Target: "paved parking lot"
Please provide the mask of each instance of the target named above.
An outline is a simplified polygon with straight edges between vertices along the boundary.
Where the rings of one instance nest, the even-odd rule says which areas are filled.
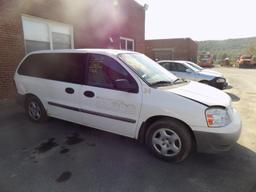
[[[69,192],[92,191],[140,191],[150,191],[205,192],[256,192],[256,76],[256,70],[218,68],[216,69],[224,73],[232,87],[226,90],[234,100],[233,104],[241,114],[244,126],[241,137],[236,146],[229,152],[216,155],[195,154],[183,163],[177,164],[168,163],[154,158],[146,151],[143,145],[133,140],[70,123],[58,120],[52,120],[44,124],[35,124],[28,121],[24,116],[23,109],[11,103],[0,105],[0,192]]]
[[[230,95],[233,100],[233,104],[240,113],[243,121],[243,125],[244,129],[243,128],[241,139],[240,137],[239,144],[240,144],[253,151],[256,152],[256,69],[244,69],[222,68],[218,68],[217,70],[221,71],[229,80],[232,87],[233,88],[225,90],[228,93],[230,93]]]

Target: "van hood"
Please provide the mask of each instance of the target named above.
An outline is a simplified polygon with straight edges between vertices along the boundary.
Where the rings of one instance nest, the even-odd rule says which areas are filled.
[[[220,73],[212,70],[206,69],[204,69],[200,71],[197,73],[210,76],[218,77],[222,77],[224,76]]]
[[[168,87],[171,89],[167,90],[176,94],[204,104],[210,106],[222,106],[226,107],[230,106],[231,102],[231,99],[229,95],[222,91],[210,86],[200,83],[192,81],[187,84],[183,86],[181,86],[174,88]]]

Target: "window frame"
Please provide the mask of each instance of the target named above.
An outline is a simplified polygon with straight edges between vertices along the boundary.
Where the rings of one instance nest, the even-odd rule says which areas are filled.
[[[22,14],[21,17],[22,26],[23,34],[24,45],[25,49],[25,53],[28,54],[27,47],[26,43],[27,39],[25,39],[25,37],[23,25],[23,21],[25,20],[34,22],[39,23],[41,23],[47,25],[49,39],[50,49],[47,50],[54,50],[53,47],[52,27],[53,28],[52,26],[57,25],[55,26],[59,25],[68,27],[70,32],[70,37],[71,43],[70,41],[71,48],[69,49],[74,49],[74,29],[73,25],[68,24],[59,22],[52,20],[42,18],[29,15],[25,14]]]
[[[120,40],[120,41],[123,40],[125,41],[125,49],[122,49],[121,45],[121,41],[120,44],[120,49],[123,50],[134,51],[135,49],[135,40],[131,38],[123,37],[121,35]],[[131,42],[132,42],[132,50],[129,50],[128,47],[128,41]]]
[[[91,55],[94,55],[103,56],[113,60],[117,63],[118,63],[121,68],[128,74],[129,78],[129,80],[136,84],[136,91],[132,92],[128,92],[131,93],[135,93],[135,94],[139,93],[139,86],[137,81],[136,80],[127,69],[124,68],[126,67],[123,67],[119,60],[116,59],[108,55],[103,54],[99,53],[87,53],[86,56],[86,61],[84,67],[85,65],[85,85],[88,86],[95,87],[99,88],[112,90],[117,91],[126,92],[128,91],[121,90],[114,88],[110,88],[97,86],[95,85],[91,85],[88,83],[89,73],[89,60]]]

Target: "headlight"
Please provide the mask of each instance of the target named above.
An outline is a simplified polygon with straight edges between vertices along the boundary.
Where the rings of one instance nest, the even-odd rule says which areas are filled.
[[[207,120],[208,127],[212,127],[214,128],[223,127],[229,124],[231,121],[227,110],[223,108],[217,107],[211,107],[213,108],[208,108],[205,113],[206,117],[206,122]]]
[[[225,81],[225,79],[221,78],[219,78],[215,81],[218,83],[224,83]]]

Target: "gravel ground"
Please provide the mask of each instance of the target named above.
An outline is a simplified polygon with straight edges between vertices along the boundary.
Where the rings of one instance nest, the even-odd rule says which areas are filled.
[[[243,129],[242,134],[238,143],[255,152],[256,152],[256,69],[247,69],[225,68],[217,68],[215,69],[223,73],[230,83],[231,86],[230,89],[225,90],[225,92],[229,93],[233,100],[233,104],[240,113],[241,117],[243,121]]]
[[[58,120],[52,120],[43,124],[36,124],[29,121],[25,118],[23,109],[12,103],[4,102],[0,103],[0,192],[74,192],[91,191],[116,192],[124,191],[153,192],[157,191],[192,192],[256,192],[256,103],[256,70],[224,68],[216,68],[227,77],[231,87],[225,91],[231,95],[234,105],[240,113],[243,121],[243,130],[237,145],[229,152],[214,155],[202,154],[194,154],[185,162],[178,164],[167,163],[152,157],[145,149],[143,145],[131,139],[66,122]]]

